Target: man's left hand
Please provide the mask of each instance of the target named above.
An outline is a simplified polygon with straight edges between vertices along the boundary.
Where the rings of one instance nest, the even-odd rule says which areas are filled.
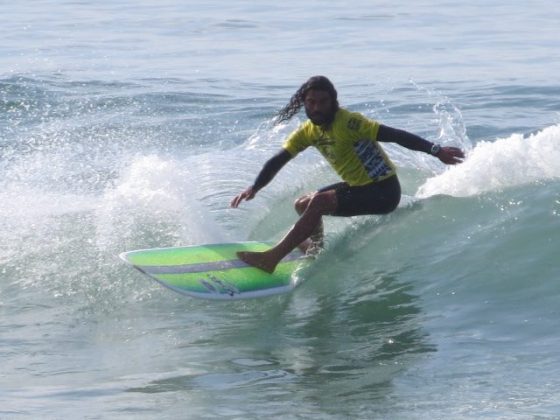
[[[438,154],[436,156],[443,163],[451,165],[461,163],[465,157],[464,152],[460,149],[456,147],[442,147]]]

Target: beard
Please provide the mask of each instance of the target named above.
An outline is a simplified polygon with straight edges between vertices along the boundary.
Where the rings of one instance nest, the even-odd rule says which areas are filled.
[[[331,110],[331,111],[327,113],[323,112],[318,112],[310,113],[306,108],[305,112],[310,121],[315,125],[319,125],[320,126],[329,124],[334,120],[335,112]]]

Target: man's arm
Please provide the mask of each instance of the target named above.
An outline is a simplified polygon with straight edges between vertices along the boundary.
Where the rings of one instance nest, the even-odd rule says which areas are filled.
[[[402,146],[412,150],[419,151],[434,155],[444,163],[449,164],[456,164],[461,162],[464,157],[464,153],[461,149],[454,147],[441,147],[424,139],[421,137],[403,130],[397,129],[384,125],[380,125],[379,128],[377,140],[383,142],[394,142]]]
[[[253,199],[257,192],[269,183],[286,163],[293,157],[286,149],[282,149],[264,164],[253,185],[238,195],[231,201],[230,206],[236,209],[243,200],[249,200]]]

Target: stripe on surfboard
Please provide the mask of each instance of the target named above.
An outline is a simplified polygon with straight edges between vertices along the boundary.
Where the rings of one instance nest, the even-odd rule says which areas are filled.
[[[148,274],[178,274],[195,273],[213,271],[219,271],[250,267],[250,265],[240,260],[230,260],[228,261],[218,261],[203,263],[188,264],[168,266],[164,265],[151,266],[147,265],[134,265],[140,270]],[[291,253],[282,260],[282,262],[293,261],[305,258],[301,253]]]

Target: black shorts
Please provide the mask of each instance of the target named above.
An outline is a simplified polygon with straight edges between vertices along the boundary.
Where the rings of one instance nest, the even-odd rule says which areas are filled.
[[[356,186],[352,187],[345,182],[336,183],[320,189],[318,192],[323,192],[331,190],[335,190],[337,199],[337,209],[331,214],[334,216],[343,216],[347,217],[351,216],[375,214],[386,214],[391,212],[396,209],[400,201],[401,195],[401,191],[400,184],[396,175],[382,181],[373,183],[363,186]]]

